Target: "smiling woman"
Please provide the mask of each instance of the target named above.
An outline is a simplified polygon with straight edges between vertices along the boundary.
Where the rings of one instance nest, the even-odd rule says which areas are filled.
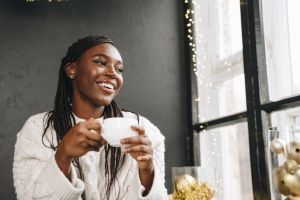
[[[117,94],[123,85],[123,79],[122,74],[123,68],[123,64],[121,56],[117,49],[110,43],[104,43],[95,46],[87,50],[74,62],[68,63],[66,67],[65,66],[67,75],[72,76],[72,80],[73,94],[74,95],[73,102],[74,106],[73,107],[74,111],[82,112],[82,106],[86,105],[91,112],[95,111],[97,112],[102,111],[98,109],[93,109],[94,107],[98,108],[104,105],[108,105]],[[84,118],[87,117],[93,117],[89,115],[86,110],[79,115],[88,115],[86,116],[80,116]],[[94,117],[100,116],[99,113],[96,113]]]
[[[14,184],[18,199],[115,199],[154,199],[167,199],[167,192],[164,185],[165,180],[164,173],[164,138],[157,127],[152,124],[149,120],[134,113],[121,110],[113,100],[123,85],[123,63],[121,55],[111,40],[103,36],[93,35],[80,39],[69,48],[67,54],[62,60],[60,68],[58,86],[53,110],[47,113],[41,113],[30,117],[18,134],[15,149],[13,168]],[[122,139],[123,148],[110,146],[101,135],[102,120],[110,117],[120,117],[133,118],[140,123],[130,128],[138,134],[133,137]]]

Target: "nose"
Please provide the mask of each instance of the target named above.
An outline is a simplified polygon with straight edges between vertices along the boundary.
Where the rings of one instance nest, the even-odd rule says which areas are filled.
[[[117,74],[117,73],[113,64],[108,64],[106,67],[106,74],[114,78],[116,78]]]

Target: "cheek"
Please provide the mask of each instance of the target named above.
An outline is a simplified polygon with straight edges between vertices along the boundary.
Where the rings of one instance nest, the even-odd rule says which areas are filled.
[[[116,80],[118,80],[119,88],[120,90],[122,87],[124,82],[123,81],[123,77],[121,76]]]

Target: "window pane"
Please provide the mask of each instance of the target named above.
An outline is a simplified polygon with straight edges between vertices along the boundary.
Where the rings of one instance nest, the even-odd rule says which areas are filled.
[[[296,107],[296,108],[289,109],[281,111],[271,113],[271,122],[273,127],[283,128],[289,126],[293,126],[300,125],[300,107]]]
[[[249,148],[247,125],[248,123],[244,122],[233,125],[220,128],[212,129],[208,131],[195,134],[195,147],[199,150],[194,153],[200,157],[200,161],[196,159],[196,163],[204,167],[216,167],[217,179],[217,199],[224,200],[248,200],[253,199],[251,177],[251,172]]]
[[[196,50],[192,58],[196,60],[196,67],[195,72],[198,82],[198,90],[199,98],[194,100],[198,102],[199,108],[199,118],[200,122],[206,121],[243,111],[246,109],[245,92],[245,85],[243,68],[242,45],[241,29],[240,6],[240,0],[197,0],[195,6],[195,11],[194,15],[195,21],[195,32]],[[191,43],[189,45],[195,45]]]
[[[262,3],[264,31],[266,58],[268,77],[270,100],[277,100],[300,93],[300,81],[299,77],[300,71],[300,59],[299,55],[300,49],[300,37],[299,39],[300,31],[299,21],[300,15],[300,0],[264,0]]]
[[[297,133],[297,134],[299,138],[300,113],[300,107],[296,107],[298,108],[287,109],[287,110],[275,112],[271,113],[271,121],[272,127],[276,127],[276,130],[272,131],[271,136],[269,131],[268,139],[269,143],[267,146],[268,148],[273,138],[277,138],[278,137],[283,140],[287,142],[293,140],[293,135],[290,133]],[[272,178],[273,177],[272,172],[273,170],[284,163],[286,159],[284,155],[282,154],[278,155],[272,154],[269,148],[265,151],[268,153],[268,161],[269,173],[270,183],[272,183],[273,183]],[[273,184],[271,184],[272,198],[273,199],[287,199],[284,196],[277,193],[275,189],[274,188]]]

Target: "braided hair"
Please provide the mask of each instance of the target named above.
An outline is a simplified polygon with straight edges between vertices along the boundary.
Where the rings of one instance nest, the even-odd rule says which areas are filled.
[[[59,76],[58,83],[53,110],[47,113],[45,117],[46,121],[44,131],[42,137],[42,141],[44,145],[48,147],[44,142],[44,138],[49,127],[53,127],[56,133],[57,142],[55,146],[53,139],[49,147],[53,149],[53,150],[57,150],[58,145],[63,138],[69,130],[76,124],[74,115],[72,112],[72,82],[67,76],[65,71],[65,67],[69,65],[78,58],[88,49],[99,44],[105,43],[109,43],[114,45],[112,40],[106,37],[98,35],[91,35],[80,39],[69,47],[66,56],[62,59],[59,71]],[[109,199],[110,193],[111,188],[114,181],[117,180],[117,174],[121,167],[124,165],[125,155],[121,153],[121,149],[118,147],[113,147],[108,144],[104,146],[105,154],[105,174],[107,185],[105,196]],[[104,119],[112,117],[123,117],[122,111],[117,105],[115,101],[112,101],[109,105],[105,106],[103,116],[104,114]],[[84,179],[82,171],[77,157],[72,162],[74,166],[78,167],[81,179]],[[83,199],[85,199],[84,194],[83,195]]]

